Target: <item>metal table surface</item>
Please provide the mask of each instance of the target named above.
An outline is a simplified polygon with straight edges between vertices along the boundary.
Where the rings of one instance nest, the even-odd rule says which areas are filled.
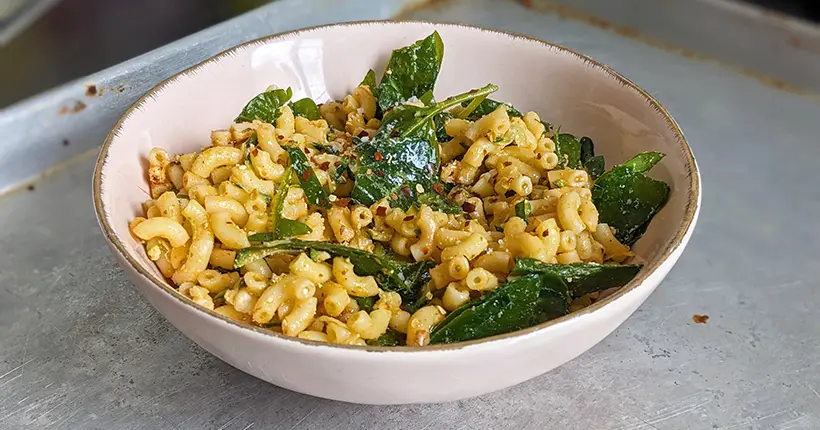
[[[820,162],[820,99],[814,94],[783,88],[725,66],[614,31],[598,18],[583,20],[549,8],[495,0],[450,0],[401,11],[406,2],[326,1],[299,2],[283,0],[109,70],[0,112],[0,167],[5,173],[1,189],[48,170],[48,174],[0,198],[0,397],[0,428],[259,428],[316,429],[367,428],[769,429],[820,428],[820,326],[817,322],[820,233],[814,218],[820,206],[814,170]],[[458,21],[534,35],[582,51],[614,67],[657,97],[680,123],[698,158],[703,180],[703,206],[698,227],[677,266],[647,302],[614,333],[584,355],[541,377],[502,391],[449,404],[397,406],[354,405],[313,398],[268,385],[217,360],[183,337],[133,291],[106,247],[93,214],[90,189],[95,150],[122,110],[147,88],[172,73],[238,42],[278,31],[325,22],[393,17]],[[83,98],[84,85],[91,82],[106,87],[126,86],[96,98]],[[88,108],[58,116],[57,109],[80,99]],[[709,315],[707,324],[694,324],[693,314]],[[778,45],[761,46],[762,57]],[[70,155],[72,160],[53,166]]]

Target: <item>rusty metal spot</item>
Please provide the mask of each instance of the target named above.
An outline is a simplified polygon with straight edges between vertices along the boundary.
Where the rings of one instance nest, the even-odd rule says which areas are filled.
[[[70,105],[61,107],[59,113],[60,115],[64,115],[77,113],[85,109],[87,105],[81,101],[76,100]]]
[[[91,85],[86,85],[86,90],[85,94],[87,97],[91,97],[99,95],[102,92],[98,92],[97,86],[94,84],[89,84]]]
[[[693,322],[697,324],[706,324],[710,316],[706,315],[695,314],[692,318]]]

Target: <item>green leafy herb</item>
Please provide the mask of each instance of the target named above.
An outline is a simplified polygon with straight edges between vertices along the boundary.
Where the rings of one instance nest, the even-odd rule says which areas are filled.
[[[269,328],[279,326],[282,324],[282,321],[275,319],[273,319],[268,322],[260,325],[262,326],[260,327]]]
[[[309,98],[304,98],[291,103],[291,108],[294,115],[305,117],[307,119],[312,121],[321,119],[317,106],[313,100]]]
[[[514,206],[515,216],[520,218],[527,222],[532,213],[532,206],[528,200],[523,200],[519,202]]]
[[[430,36],[406,47],[394,50],[388,62],[386,70],[377,89],[379,106],[385,112],[390,108],[400,104],[413,97],[420,97],[428,91],[432,91],[439,73],[444,51],[444,45],[438,33],[434,31]]]
[[[435,127],[436,139],[439,143],[447,142],[451,140],[450,136],[446,132],[445,127],[447,120],[454,118],[452,114],[448,112],[442,112],[434,117],[434,123]]]
[[[362,140],[354,140],[359,157],[359,166],[355,172],[355,181],[351,196],[355,201],[369,206],[385,197],[391,198],[391,203],[405,209],[415,205],[428,204],[435,210],[440,210],[450,213],[461,213],[460,208],[450,203],[436,188],[442,190],[442,185],[437,185],[437,173],[439,168],[438,145],[433,127],[433,118],[445,110],[464,101],[490,93],[497,89],[496,85],[489,84],[483,88],[449,98],[432,106],[422,108],[410,105],[397,106],[385,114],[378,132],[372,139]]]
[[[324,153],[335,155],[337,155],[341,152],[335,147],[331,145],[327,145],[318,143],[311,143],[311,147],[312,146],[316,149]]]
[[[643,175],[663,158],[664,154],[657,152],[644,152],[634,157],[623,164],[614,167],[602,175],[595,183],[592,190],[592,198],[598,210],[600,222],[605,223],[615,229],[615,235],[618,240],[627,245],[632,245],[643,233],[653,217],[666,203],[671,188],[664,182]]]
[[[338,166],[333,170],[334,181],[338,184],[342,183],[346,183],[347,181],[344,175],[347,171],[349,174],[349,160],[345,158],[340,161]]]
[[[508,115],[512,117],[523,117],[522,113],[512,106],[506,103],[502,103],[488,98],[485,98],[467,117],[461,117],[473,121],[486,115],[492,112],[500,106],[503,105],[507,111]],[[465,108],[469,107],[471,102],[463,102],[462,104]]]
[[[360,309],[365,311],[369,313],[373,310],[373,307],[379,298],[377,294],[376,296],[364,297],[352,297],[352,299],[356,301]]]
[[[312,249],[310,249],[308,255],[310,259],[316,262],[322,261],[323,252]]]
[[[330,202],[328,194],[319,181],[305,154],[300,148],[291,146],[283,147],[288,153],[290,158],[290,162],[296,173],[302,188],[309,203],[319,207],[330,208]]]
[[[600,264],[586,263],[564,264],[548,264],[535,259],[523,258],[516,258],[512,274],[519,275],[546,273],[558,276],[567,284],[572,297],[579,297],[589,293],[625,285],[636,276],[642,266],[637,264],[626,265],[618,264]]]
[[[529,274],[504,284],[487,294],[466,304],[452,312],[431,331],[430,344],[452,343],[482,338],[515,331],[567,314],[569,307],[569,296],[566,284],[557,276],[550,274]]]
[[[605,171],[605,162],[604,157],[600,155],[596,155],[587,160],[584,165],[585,170],[587,171],[590,177],[594,180],[598,179]]]
[[[474,99],[468,103],[458,115],[459,118],[464,119],[468,118],[485,100],[488,96],[483,96]]]
[[[567,182],[563,179],[559,179],[555,181],[554,180],[553,185],[557,188],[562,188],[567,186]]]
[[[217,293],[217,294],[213,296],[213,300],[218,300],[223,298],[227,290],[227,288],[223,290]]]
[[[581,169],[581,145],[574,135],[557,132],[553,138],[554,143],[555,141],[555,152],[559,159],[558,168],[565,169]]]
[[[281,215],[285,198],[292,181],[293,172],[293,168],[289,167],[283,175],[282,180],[271,202],[269,218],[269,226],[272,232],[267,232],[257,233],[249,236],[248,239],[253,242],[261,242],[279,239],[305,234],[311,233],[312,229],[304,223],[284,218]]]
[[[269,123],[273,123],[280,115],[279,108],[292,98],[292,91],[290,87],[285,90],[281,89],[270,90],[262,93],[256,96],[249,101],[235,120],[236,123],[258,120]]]
[[[371,68],[367,73],[362,81],[359,85],[367,86],[373,91],[375,96],[375,91],[377,87],[376,80],[376,76],[374,71]]]
[[[401,345],[405,335],[393,330],[388,328],[386,332],[377,339],[367,341],[367,344],[371,346],[397,346]]]
[[[373,276],[382,289],[399,292],[403,299],[403,303],[409,304],[416,303],[420,291],[423,285],[430,281],[429,269],[435,264],[428,260],[412,263],[405,262],[394,258],[388,255],[380,255],[334,243],[288,239],[266,242],[260,245],[242,249],[238,251],[234,264],[237,268],[256,260],[280,253],[293,253],[304,252],[311,249],[318,251],[325,251],[332,255],[349,258],[354,267],[355,273],[360,276]]]
[[[594,147],[594,143],[590,137],[584,136],[579,140],[580,150],[580,161],[583,166],[588,162],[588,160],[595,156]]]

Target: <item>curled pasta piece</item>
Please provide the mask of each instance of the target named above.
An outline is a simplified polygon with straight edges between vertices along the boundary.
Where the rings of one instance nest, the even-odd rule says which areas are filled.
[[[406,342],[408,346],[424,346],[428,344],[430,339],[430,332],[433,326],[443,320],[446,312],[440,307],[435,305],[427,305],[414,312],[407,323],[407,337]]]
[[[203,178],[209,177],[214,169],[218,167],[235,165],[241,162],[242,158],[242,151],[237,148],[226,146],[208,148],[204,150],[197,156],[192,165],[191,172]]]

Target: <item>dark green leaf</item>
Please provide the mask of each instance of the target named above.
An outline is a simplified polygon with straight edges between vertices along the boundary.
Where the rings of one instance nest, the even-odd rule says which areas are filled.
[[[367,341],[367,344],[371,346],[400,346],[405,335],[404,335],[389,328],[383,335],[376,339]]]
[[[569,305],[569,297],[566,286],[559,277],[549,274],[530,274],[504,284],[481,297],[453,311],[431,331],[430,343],[435,344],[461,342],[516,331],[568,313]]]
[[[427,92],[433,90],[440,68],[443,57],[443,43],[438,33],[434,32],[428,37],[408,46],[393,51],[384,74],[377,90],[379,106],[385,112],[390,108],[403,103],[413,97],[419,98]]]
[[[474,99],[465,106],[462,111],[458,113],[458,117],[462,119],[468,118],[484,101],[488,97],[483,96]]]
[[[486,98],[465,118],[472,121],[473,121],[486,115],[494,111],[498,106],[503,105],[507,111],[508,115],[511,117],[520,117],[524,116],[519,111],[511,105]],[[462,106],[466,107],[469,106],[470,102],[463,102]]]
[[[558,133],[552,138],[555,143],[555,152],[559,159],[558,168],[563,169],[581,169],[582,167],[580,159],[581,157],[581,149],[579,141],[572,134]]]
[[[446,133],[445,126],[447,120],[454,118],[454,116],[448,112],[442,112],[434,117],[435,130],[436,136],[436,140],[440,143],[444,143],[450,141],[451,137]]]
[[[322,251],[318,251],[313,249],[310,249],[308,254],[310,259],[316,262],[323,261],[321,260],[322,256]]]
[[[591,158],[595,156],[594,147],[594,142],[588,137],[584,136],[579,140],[580,148],[580,161],[582,165],[586,165],[586,164]]]
[[[523,200],[515,204],[514,208],[515,212],[515,216],[520,218],[527,222],[529,218],[532,213],[532,206],[528,200]]]
[[[340,161],[338,166],[333,170],[334,180],[337,184],[346,182],[344,175],[347,172],[351,178],[352,176],[349,172],[349,160],[345,158]]]
[[[355,273],[360,276],[373,276],[382,289],[397,292],[403,297],[403,303],[415,303],[422,286],[430,280],[429,269],[435,265],[432,261],[424,261],[413,263],[404,262],[385,254],[380,255],[334,243],[291,239],[266,242],[260,245],[242,249],[238,251],[234,264],[237,268],[256,260],[280,253],[290,253],[305,252],[310,249],[327,252],[332,255],[349,258],[354,267]]]
[[[312,121],[321,119],[316,103],[312,99],[308,98],[304,98],[291,103],[291,108],[294,115],[301,116],[306,118]]]
[[[290,163],[296,173],[302,188],[309,203],[319,207],[330,208],[330,202],[328,194],[319,181],[305,154],[299,147],[287,146],[283,148],[288,152],[290,159]]]
[[[279,108],[292,98],[292,92],[290,88],[285,89],[277,89],[264,92],[256,96],[248,102],[234,122],[249,122],[254,120],[258,120],[269,123],[273,123],[280,115]]]
[[[358,305],[360,310],[363,310],[369,313],[373,310],[373,307],[380,297],[377,294],[376,296],[364,297],[350,297],[356,301]]]
[[[564,264],[548,264],[535,259],[523,258],[516,258],[512,275],[522,275],[544,273],[552,274],[560,277],[568,286],[571,296],[578,297],[589,293],[625,285],[636,276],[642,266],[637,264],[624,265],[618,264],[602,264],[586,263]]]
[[[376,77],[375,73],[371,68],[367,73],[364,78],[360,84],[360,86],[367,86],[372,90],[370,91],[375,91],[377,87],[376,81]]]
[[[670,190],[669,186],[664,182],[649,178],[643,174],[663,158],[664,154],[653,152],[647,152],[638,155],[625,163],[614,167],[609,171],[603,174],[595,183],[592,190],[592,198],[598,210],[600,223],[605,223],[615,229],[615,235],[618,240],[627,245],[631,245],[642,235],[652,218],[666,203]]]
[[[275,234],[284,204],[284,200],[287,194],[288,189],[292,181],[293,171],[293,167],[288,167],[282,177],[282,180],[276,192],[272,198],[270,203],[269,228],[274,235],[274,239],[278,239]]]
[[[584,167],[586,171],[587,171],[590,177],[594,180],[598,179],[605,171],[605,161],[603,155],[596,155],[585,162]]]
[[[313,147],[321,152],[334,155],[338,155],[339,154],[339,150],[335,147],[331,145],[328,145],[316,143],[310,143]]]

